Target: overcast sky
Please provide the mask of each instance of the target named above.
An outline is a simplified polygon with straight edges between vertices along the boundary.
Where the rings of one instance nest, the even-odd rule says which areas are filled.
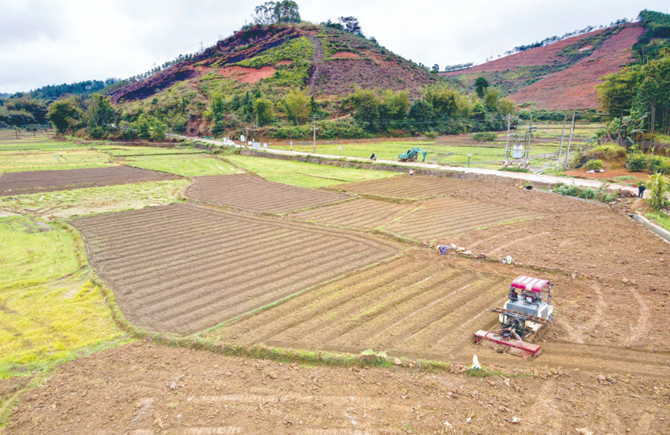
[[[256,0],[0,0],[0,92],[26,91],[43,85],[69,83],[91,79],[123,78],[147,71],[155,64],[159,65],[180,55],[196,51],[201,45],[209,46],[231,34],[249,20],[255,6],[263,2]],[[618,19],[636,17],[640,10],[647,9],[670,13],[670,0],[441,0],[341,0],[335,1],[297,0],[303,20],[317,23],[342,16],[356,16],[366,35],[375,37],[381,45],[406,58],[431,66],[436,63],[441,66],[469,62],[479,63],[519,45],[530,43],[592,25],[608,24]]]

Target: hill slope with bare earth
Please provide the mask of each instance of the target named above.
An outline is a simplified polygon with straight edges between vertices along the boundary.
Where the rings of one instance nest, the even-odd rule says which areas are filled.
[[[415,95],[422,86],[438,82],[440,79],[423,68],[394,54],[376,43],[367,39],[323,26],[309,25],[273,25],[242,30],[196,56],[142,80],[126,84],[108,93],[114,103],[146,99],[173,86],[181,84],[206,97],[214,91],[243,91],[257,84],[265,85],[263,90],[278,90],[305,85],[311,95],[323,97],[348,95],[353,92],[355,85],[365,89],[377,88],[399,90],[407,89]]]
[[[631,48],[637,42],[644,32],[643,26],[636,24],[628,24],[604,29],[569,38],[549,45],[528,50],[464,70],[442,74],[446,77],[459,77],[464,84],[471,85],[477,77],[483,76],[492,84],[508,92],[508,97],[519,104],[534,103],[536,108],[559,110],[582,108],[598,108],[596,86],[600,83],[603,76],[619,71],[632,60]]]

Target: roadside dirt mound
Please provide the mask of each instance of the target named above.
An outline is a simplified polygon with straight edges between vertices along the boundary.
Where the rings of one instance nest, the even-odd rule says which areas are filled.
[[[66,433],[78,435],[127,433],[135,435],[162,434],[188,435],[203,434],[384,434],[395,435],[411,433],[432,434],[538,434],[590,433],[643,435],[670,432],[667,399],[670,389],[667,381],[646,377],[581,372],[555,367],[534,369],[529,377],[506,377],[472,378],[465,375],[421,372],[396,366],[389,369],[310,367],[225,357],[206,352],[158,347],[145,342],[140,342],[65,364],[41,388],[28,391],[13,412],[4,434],[9,435]]]

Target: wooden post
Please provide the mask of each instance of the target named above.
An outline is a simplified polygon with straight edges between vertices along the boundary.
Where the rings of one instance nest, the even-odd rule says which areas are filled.
[[[572,120],[570,133],[565,162],[564,169],[564,170],[567,169],[567,165],[568,165],[572,139],[575,125],[575,120],[576,110],[573,110]]]
[[[557,168],[556,166],[557,171],[560,170],[560,166],[562,151],[564,141],[564,137],[567,119],[567,112],[564,113],[564,118],[562,132],[559,150],[559,153],[557,161]]]

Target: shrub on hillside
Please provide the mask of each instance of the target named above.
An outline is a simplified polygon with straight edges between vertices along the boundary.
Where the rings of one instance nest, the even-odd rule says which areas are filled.
[[[475,141],[481,142],[490,141],[495,141],[497,137],[497,134],[493,132],[481,132],[477,133],[474,133],[472,137]]]
[[[433,131],[428,131],[424,133],[425,137],[429,139],[433,139],[437,138],[438,134],[437,132]]]
[[[648,159],[648,167],[649,173],[654,174],[659,173],[667,175],[670,174],[670,160],[659,156],[655,156]]]
[[[646,157],[644,154],[633,154],[628,156],[626,164],[629,169],[634,172],[641,172],[646,169],[648,165]]]
[[[585,169],[590,170],[595,170],[597,171],[603,168],[603,161],[601,160],[589,160],[584,166]]]
[[[624,159],[626,158],[626,150],[624,147],[614,144],[606,144],[595,147],[587,153],[591,157],[592,157],[606,161],[612,161]]]

